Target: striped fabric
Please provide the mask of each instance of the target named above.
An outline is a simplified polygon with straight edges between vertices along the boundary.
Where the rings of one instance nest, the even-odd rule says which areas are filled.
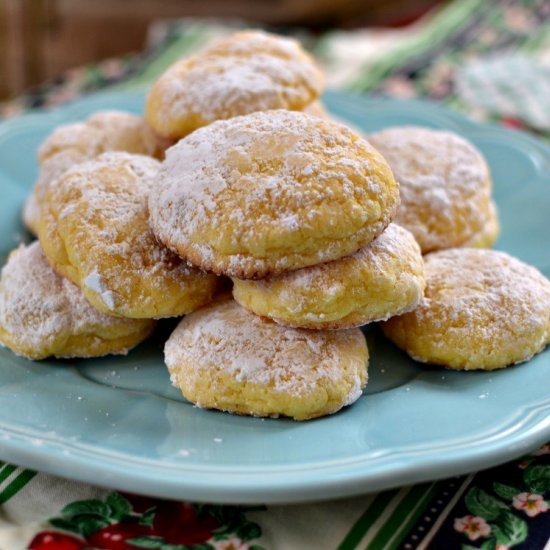
[[[0,462],[0,505],[4,504],[18,493],[36,474],[34,471],[21,468],[6,463]]]

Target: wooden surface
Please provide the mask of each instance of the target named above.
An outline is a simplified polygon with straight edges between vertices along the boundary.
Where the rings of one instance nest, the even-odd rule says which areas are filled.
[[[69,68],[104,59],[143,50],[147,41],[147,30],[154,19],[189,17],[229,17],[276,25],[298,24],[312,28],[405,22],[435,4],[436,0],[323,0],[0,0],[0,48],[3,53],[0,59],[0,97],[5,98],[14,95],[34,85],[55,77]]]

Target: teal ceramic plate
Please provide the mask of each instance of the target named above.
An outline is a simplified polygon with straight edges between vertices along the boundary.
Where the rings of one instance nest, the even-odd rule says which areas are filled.
[[[160,496],[233,503],[266,502],[294,502],[339,497],[468,472],[513,459],[550,439],[550,349],[525,364],[494,373],[460,373],[419,366],[388,344],[375,328],[367,331],[372,358],[369,388],[356,404],[331,417],[303,423],[238,417],[192,407],[172,388],[160,354],[169,322],[151,342],[141,346],[124,358],[106,358],[95,360],[29,362],[0,349],[0,458],[35,469],[114,488]],[[333,92],[325,97],[329,111],[366,132],[401,123],[451,129],[473,141],[485,154],[493,172],[495,197],[500,211],[503,230],[497,246],[550,274],[550,148],[521,133],[476,124],[444,109],[425,103],[365,99]],[[35,155],[38,144],[56,125],[76,120],[99,108],[117,108],[140,112],[143,104],[143,93],[127,92],[91,97],[51,112],[25,116],[0,125],[0,253],[2,257],[24,237],[18,213],[36,175]]]

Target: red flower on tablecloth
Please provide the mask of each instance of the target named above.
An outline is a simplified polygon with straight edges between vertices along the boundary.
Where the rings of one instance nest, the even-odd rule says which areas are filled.
[[[459,532],[466,534],[470,540],[474,541],[481,537],[485,537],[489,536],[491,532],[491,528],[482,517],[472,515],[468,515],[461,518],[456,518],[454,522],[454,529]]]
[[[550,444],[546,444],[531,453],[532,456],[541,456],[545,455],[550,454]]]
[[[84,548],[84,541],[83,541],[72,536],[61,533],[53,532],[41,532],[34,537],[28,546],[28,550],[80,550]]]
[[[129,493],[120,492],[119,494],[130,503],[131,508],[134,513],[138,514],[142,514],[146,512],[151,509],[156,508],[159,500],[152,497],[136,495]]]
[[[206,542],[213,537],[215,530],[220,527],[219,522],[212,516],[206,513],[199,515],[194,507],[188,503],[184,502],[163,502],[157,509],[153,523],[153,530],[156,535],[160,536],[169,544],[177,544],[189,546]]]
[[[528,492],[523,492],[513,497],[513,501],[512,503],[513,507],[519,510],[523,510],[529,517],[533,517],[541,513],[548,511],[548,504],[541,495],[535,494]]]
[[[61,516],[48,521],[59,532],[48,530],[37,534],[28,546],[28,550],[79,550],[87,548],[102,550],[134,550],[146,548],[183,548],[191,550],[263,550],[260,546],[248,544],[261,536],[261,527],[246,518],[245,512],[252,509],[230,506],[197,505],[185,502],[169,501],[122,494],[116,492],[109,495],[105,500],[86,500],[70,503],[61,510]]]
[[[524,122],[520,119],[516,117],[505,116],[500,119],[501,124],[505,127],[513,129],[520,129],[525,128],[525,126]]]
[[[135,523],[115,523],[103,528],[87,537],[87,542],[95,548],[110,550],[124,550],[136,548],[130,541],[139,537],[145,537],[154,534],[153,530],[149,527]]]

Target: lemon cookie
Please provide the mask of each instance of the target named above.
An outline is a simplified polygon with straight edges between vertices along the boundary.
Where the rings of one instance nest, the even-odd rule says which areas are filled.
[[[196,131],[170,148],[150,196],[150,225],[159,240],[195,265],[209,271],[241,278],[257,278],[333,260],[355,252],[382,232],[394,216],[399,200],[399,190],[389,167],[381,155],[364,140],[343,125],[299,112],[277,110],[261,112],[217,122]]]
[[[462,246],[477,248],[491,248],[498,238],[500,231],[500,227],[496,204],[491,200],[489,204],[488,218],[482,229]]]
[[[225,300],[202,309],[184,318],[165,344],[165,359],[174,385],[180,389],[186,398],[199,406],[248,415],[276,417],[282,415],[304,420],[333,413],[358,399],[367,381],[368,352],[364,336],[359,329],[340,331],[312,331],[288,328],[254,315],[231,300]]]
[[[77,357],[94,357],[110,354],[123,354],[146,338],[154,328],[154,322],[149,320],[125,319],[104,314],[92,307],[78,287],[66,279],[56,274],[47,261],[38,242],[19,248],[12,253],[2,271],[0,282],[0,343],[19,355],[32,359],[41,359],[51,356],[62,358]]]
[[[323,88],[324,78],[312,59],[294,39],[285,38],[259,31],[243,31],[216,42],[200,53],[175,63],[154,84],[147,99],[145,116],[150,125],[159,135],[171,138],[180,138],[199,128],[217,120],[273,109],[301,110],[317,99]]]
[[[490,197],[491,183],[488,167],[481,153],[471,144],[461,137],[450,132],[416,127],[393,127],[368,136],[368,140],[386,159],[400,185],[401,203],[395,221],[413,233],[424,253],[463,245],[483,230],[490,217]]]
[[[427,284],[425,296],[418,307],[413,311],[391,319],[382,325],[383,332],[396,344],[416,360],[438,364],[457,369],[477,369],[490,370],[525,361],[543,349],[550,341],[550,281],[534,268],[502,252],[469,248],[458,248],[434,253],[425,256],[426,280]]]
[[[330,117],[321,101],[316,101],[305,107],[302,111],[307,114],[318,117],[323,118],[329,119]]]
[[[216,286],[216,278],[186,265],[181,259],[157,242],[148,226],[147,199],[160,162],[148,157],[113,151],[71,168],[47,190],[39,226],[39,237],[46,255],[56,270],[82,288],[85,295],[96,308],[106,313],[137,318],[158,318],[176,316],[192,311],[209,301]]]
[[[160,157],[163,152],[163,141],[157,138],[141,117],[121,111],[100,111],[89,117],[85,122],[63,125],[57,128],[47,137],[38,150],[39,174],[36,184],[23,209],[23,222],[33,233],[37,233],[40,206],[50,183],[74,165],[94,158],[107,151],[122,151]]]
[[[411,233],[392,222],[380,236],[354,254],[334,261],[255,281],[234,279],[233,295],[237,302],[257,315],[268,317],[284,325],[314,329],[337,329],[355,327],[374,321],[387,319],[392,316],[413,309],[422,297],[425,285],[423,261],[420,249]]]

